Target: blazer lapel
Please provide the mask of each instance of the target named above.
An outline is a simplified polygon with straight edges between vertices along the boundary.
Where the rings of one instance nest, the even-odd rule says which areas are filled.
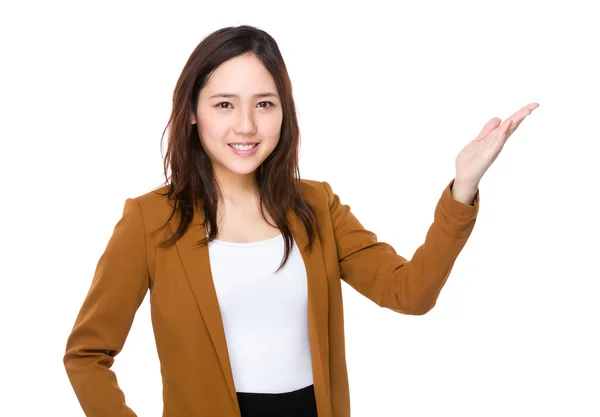
[[[293,210],[288,209],[286,216],[295,241],[304,261],[307,276],[308,304],[308,323],[313,375],[317,404],[321,404],[319,415],[327,416],[327,409],[324,405],[330,401],[328,361],[324,364],[322,358],[328,358],[329,353],[328,338],[328,288],[326,272],[320,241],[316,239],[311,253],[304,249],[308,242],[308,237],[302,223]],[[237,397],[227,347],[223,324],[210,266],[208,249],[207,245],[198,246],[194,243],[206,237],[206,230],[203,224],[204,217],[200,209],[196,207],[193,219],[184,235],[175,243],[187,278],[200,311],[216,349],[221,366],[233,401],[237,405]],[[174,215],[169,222],[172,233],[177,229],[179,216]]]

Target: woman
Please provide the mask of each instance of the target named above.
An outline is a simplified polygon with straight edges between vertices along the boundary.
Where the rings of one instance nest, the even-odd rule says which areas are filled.
[[[363,227],[326,182],[300,179],[298,168],[299,132],[291,85],[282,56],[273,37],[251,25],[218,29],[197,46],[183,69],[174,93],[169,138],[164,168],[167,181],[158,190],[125,201],[124,211],[99,261],[91,285],[67,342],[64,363],[72,385],[86,416],[136,416],[128,406],[111,367],[115,356],[121,351],[139,305],[150,290],[151,314],[163,380],[164,416],[350,417],[350,403],[345,355],[341,279],[380,306],[403,314],[422,315],[432,309],[457,257],[473,229],[479,207],[478,184],[507,139],[538,103],[529,104],[502,123],[495,117],[486,124],[479,136],[467,145],[456,158],[456,174],[443,191],[425,241],[409,262]]]

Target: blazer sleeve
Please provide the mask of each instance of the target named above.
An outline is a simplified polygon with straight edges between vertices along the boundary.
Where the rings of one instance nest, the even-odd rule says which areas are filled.
[[[474,227],[479,207],[479,188],[474,198],[472,206],[453,199],[451,192],[454,182],[454,178],[444,189],[434,211],[434,220],[429,228],[424,242],[415,252],[410,261],[396,253],[393,247],[384,242],[378,242],[375,233],[365,229],[351,211],[350,206],[342,204],[327,182],[322,182],[328,195],[330,214],[334,231],[341,278],[356,290],[380,306],[402,314],[417,315],[425,314],[433,308],[459,254],[464,246]]]
[[[83,302],[73,328],[68,338],[63,362],[71,384],[83,410],[88,417],[133,417],[137,415],[126,405],[124,395],[118,385],[115,373],[110,369],[114,361],[114,357],[122,350],[137,310],[145,297],[149,286],[149,281],[146,257],[146,239],[142,213],[137,200],[128,198],[125,203],[122,216],[116,224],[105,250],[98,261],[90,288]]]

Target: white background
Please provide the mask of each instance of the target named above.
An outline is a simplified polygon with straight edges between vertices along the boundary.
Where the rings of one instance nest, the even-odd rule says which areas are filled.
[[[174,85],[190,53],[204,37],[220,27],[251,24],[269,32],[277,40],[292,79],[302,136],[300,172],[303,178],[327,181],[366,227],[408,259],[423,242],[441,192],[454,175],[455,156],[495,115],[503,120],[531,101],[541,104],[513,135],[480,184],[481,205],[477,223],[434,309],[424,316],[406,316],[382,309],[343,283],[352,416],[600,416],[598,224],[599,139],[598,16],[592,12],[593,2],[491,1],[360,2],[356,4],[321,2],[41,2],[8,2],[0,8],[1,76],[0,100],[3,240],[0,301],[2,377],[0,416],[84,416],[61,363],[66,341],[97,264],[127,199],[151,191],[164,181],[159,140],[170,114]],[[162,406],[160,372],[146,296],[123,350],[113,366],[130,407],[140,416],[161,416]]]

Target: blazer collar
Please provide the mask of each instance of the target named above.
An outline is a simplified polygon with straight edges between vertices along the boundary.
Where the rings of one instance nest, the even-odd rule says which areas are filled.
[[[198,306],[216,350],[233,401],[237,404],[237,396],[233,379],[221,315],[210,266],[208,249],[207,245],[198,246],[194,243],[206,237],[206,230],[203,224],[204,217],[200,209],[196,207],[193,219],[186,232],[175,244],[185,272]],[[293,210],[288,209],[286,216],[296,244],[302,256],[306,269],[308,297],[308,325],[315,392],[318,398],[328,392],[329,383],[327,370],[328,363],[323,363],[322,358],[328,358],[328,285],[325,265],[319,238],[316,238],[312,253],[304,249],[308,242],[308,237],[302,223]],[[172,234],[177,228],[179,216],[175,214],[169,222]],[[329,398],[320,398],[320,403],[325,403]]]

